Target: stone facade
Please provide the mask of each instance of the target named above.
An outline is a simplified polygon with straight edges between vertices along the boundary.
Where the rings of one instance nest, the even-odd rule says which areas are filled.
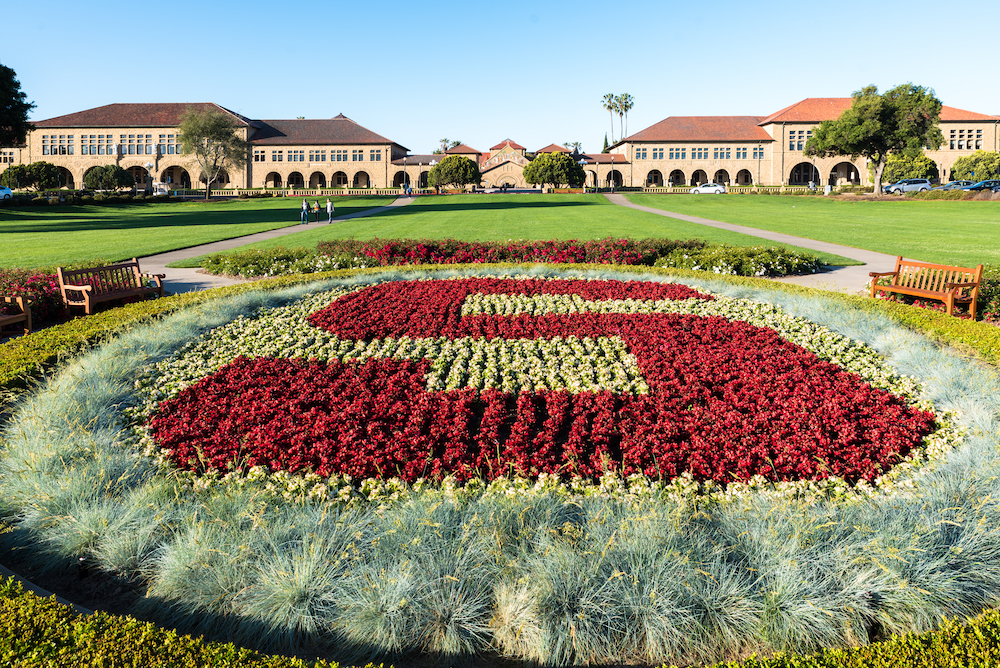
[[[214,187],[394,188],[405,184],[426,188],[429,171],[442,155],[410,155],[408,149],[339,115],[331,119],[250,120],[212,103],[195,104],[114,104],[36,123],[24,146],[0,149],[0,172],[11,165],[46,160],[61,168],[63,187],[81,188],[86,172],[97,165],[118,164],[135,175],[138,184],[154,183],[167,188],[201,187],[205,181],[195,159],[181,151],[177,127],[184,112],[191,107],[229,114],[252,147],[245,168],[224,175]],[[669,117],[616,143],[604,154],[573,154],[583,164],[589,187],[638,187],[687,186],[714,180],[729,185],[841,185],[869,183],[869,169],[863,158],[807,158],[801,150],[821,121],[835,119],[852,104],[851,98],[808,98],[766,117]],[[941,180],[948,180],[954,161],[977,150],[1000,151],[1000,117],[943,107],[940,124],[945,145],[925,152],[936,163]],[[461,144],[445,153],[463,155],[479,162],[484,187],[526,187],[522,172],[533,155],[508,138],[485,153]],[[568,150],[553,144],[534,153]]]

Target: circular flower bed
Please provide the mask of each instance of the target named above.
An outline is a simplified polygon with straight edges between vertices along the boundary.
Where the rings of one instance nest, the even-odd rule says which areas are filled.
[[[774,481],[828,478],[873,481],[909,454],[935,426],[934,414],[907,403],[914,387],[887,371],[870,351],[815,326],[754,305],[723,300],[678,284],[615,281],[474,279],[390,282],[337,296],[327,295],[259,317],[257,326],[242,332],[246,320],[217,333],[146,381],[146,386],[178,385],[176,367],[183,370],[184,388],[149,409],[148,432],[172,464],[195,471],[259,468],[322,476],[347,475],[356,479],[398,477],[411,484],[421,478],[492,479],[513,474],[533,479],[541,474],[598,479],[606,472],[669,480],[681,474],[724,483],[761,477]],[[258,356],[252,350],[284,342],[293,346]],[[289,332],[289,324],[306,314],[309,326]],[[835,365],[831,350],[856,371]],[[196,362],[210,349],[212,365]]]

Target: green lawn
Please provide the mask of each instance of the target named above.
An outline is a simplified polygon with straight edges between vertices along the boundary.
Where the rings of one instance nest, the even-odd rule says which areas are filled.
[[[512,195],[459,195],[443,197],[419,197],[413,204],[377,214],[250,245],[240,248],[303,247],[314,248],[319,241],[346,238],[364,239],[381,238],[454,238],[463,240],[552,239],[591,239],[608,237],[689,239],[700,238],[708,241],[743,246],[769,243],[754,237],[676,220],[611,204],[603,195]],[[844,265],[859,263],[848,259],[789,246],[796,250],[820,256],[826,263]],[[200,266],[202,258],[193,258],[170,266]]]
[[[108,262],[154,254],[298,224],[300,200],[293,197],[237,201],[146,203],[104,205],[0,207],[0,267],[48,267],[87,262]],[[338,214],[389,204],[393,197],[344,197],[336,200]]]
[[[634,203],[669,211],[778,232],[931,262],[963,266],[974,266],[980,263],[1000,264],[1000,201],[928,201],[894,198],[877,201],[855,200],[844,197],[726,195],[722,196],[631,194],[627,198]]]

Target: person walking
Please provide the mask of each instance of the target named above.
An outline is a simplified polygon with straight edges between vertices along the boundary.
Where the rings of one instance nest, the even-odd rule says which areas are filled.
[[[301,208],[300,219],[300,224],[304,225],[308,223],[309,212],[307,200],[303,199]]]
[[[335,209],[334,205],[330,199],[331,198],[327,198],[326,203],[326,209],[328,216],[328,224],[331,224],[333,216]]]
[[[318,200],[315,200],[312,209],[314,217],[314,222],[318,222],[318,218],[320,210],[320,206]]]

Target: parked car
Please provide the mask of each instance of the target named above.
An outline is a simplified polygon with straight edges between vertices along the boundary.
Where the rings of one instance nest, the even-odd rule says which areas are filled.
[[[930,190],[932,186],[931,182],[927,179],[903,179],[887,186],[883,187],[883,192],[889,194],[901,194],[905,192],[917,191],[921,192]]]
[[[0,186],[0,200],[4,200],[12,198],[12,192],[10,188]]]
[[[991,180],[985,180],[969,186],[962,188],[964,190],[973,191],[992,190],[998,186],[1000,186],[1000,180],[995,179]]]
[[[973,181],[961,180],[955,180],[932,188],[932,190],[952,190],[964,188],[964,187],[974,185]]]
[[[710,183],[705,183],[690,189],[690,194],[723,194],[727,191],[725,185],[716,183],[708,182]]]

